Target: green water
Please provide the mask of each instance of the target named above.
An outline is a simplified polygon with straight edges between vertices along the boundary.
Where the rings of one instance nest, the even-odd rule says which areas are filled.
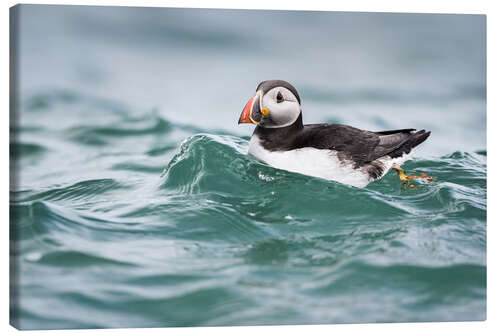
[[[19,188],[11,193],[11,238],[17,290],[13,310],[14,319],[24,328],[287,324],[476,320],[485,319],[486,271],[486,154],[458,152],[432,159],[417,159],[404,165],[408,169],[426,173],[438,179],[438,183],[420,183],[417,188],[403,189],[395,174],[390,174],[363,190],[271,168],[246,155],[249,139],[226,134],[198,134],[198,129],[177,125],[148,112],[143,118],[129,118],[118,109],[109,112],[108,126],[89,127],[80,120],[68,128],[46,131],[37,126],[20,129],[24,143],[11,143],[11,153],[19,174]],[[65,95],[57,95],[66,110],[84,102],[75,100],[64,101]],[[75,154],[68,148],[61,152],[59,138],[79,152]],[[35,137],[44,137],[43,144],[35,142]],[[186,138],[179,147],[175,144],[182,136]],[[122,145],[129,140],[135,144]]]
[[[11,241],[11,323],[23,329],[350,323],[484,320],[486,316],[486,109],[484,21],[480,16],[218,11],[138,9],[25,6],[22,13],[19,84],[11,127],[10,237]],[[433,131],[431,136],[404,167],[411,174],[423,172],[439,180],[435,182],[416,181],[417,188],[404,189],[394,172],[362,189],[274,169],[247,155],[251,126],[236,126],[239,114],[261,80],[272,78],[289,79],[301,93],[305,122],[340,122],[371,130],[417,127]]]

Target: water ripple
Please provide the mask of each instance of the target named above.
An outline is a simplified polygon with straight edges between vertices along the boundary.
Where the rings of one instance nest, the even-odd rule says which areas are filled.
[[[110,317],[117,328],[123,315],[127,314],[126,326],[166,326],[248,324],[358,322],[454,320],[458,317],[474,320],[485,318],[486,189],[486,155],[477,153],[456,152],[442,157],[412,160],[404,166],[413,173],[424,172],[438,179],[437,183],[418,182],[417,188],[403,189],[394,173],[361,189],[272,168],[247,155],[248,139],[225,134],[196,134],[185,139],[178,147],[153,138],[174,133],[179,129],[174,123],[162,128],[163,121],[146,116],[135,125],[123,124],[115,131],[80,128],[75,130],[108,143],[125,138],[147,138],[135,152],[106,151],[101,154],[87,156],[89,163],[105,164],[112,177],[88,179],[40,188],[11,190],[11,229],[12,255],[21,259],[18,274],[25,276],[53,276],[49,281],[26,278],[18,281],[25,293],[20,297],[28,303],[17,310],[27,328],[44,318],[54,318],[40,327],[106,327]],[[62,313],[54,317],[37,308],[42,298]],[[96,313],[92,321],[74,314],[75,308],[83,313],[90,308]],[[71,314],[60,307],[59,297],[70,299]],[[380,302],[392,305],[385,310],[373,311]],[[193,310],[203,314],[193,319]]]

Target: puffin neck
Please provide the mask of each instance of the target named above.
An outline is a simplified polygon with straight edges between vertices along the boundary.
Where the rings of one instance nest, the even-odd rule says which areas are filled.
[[[272,151],[276,151],[293,149],[298,135],[302,130],[304,128],[302,120],[302,113],[300,113],[298,117],[294,123],[290,125],[285,127],[275,128],[267,128],[259,126],[255,127],[254,133],[260,140],[261,145],[266,149]]]

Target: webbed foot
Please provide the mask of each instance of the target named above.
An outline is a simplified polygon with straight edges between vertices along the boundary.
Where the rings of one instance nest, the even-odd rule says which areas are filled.
[[[396,170],[398,177],[402,182],[402,186],[408,186],[406,187],[411,188],[415,187],[416,189],[416,184],[411,183],[410,180],[418,178],[421,178],[426,180],[429,182],[437,182],[437,179],[433,178],[429,176],[424,173],[421,173],[421,175],[412,175],[408,176],[405,171],[398,164],[394,163],[393,162],[392,169]]]

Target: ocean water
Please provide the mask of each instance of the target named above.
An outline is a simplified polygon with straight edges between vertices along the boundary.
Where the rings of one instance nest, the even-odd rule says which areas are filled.
[[[23,329],[355,323],[380,322],[465,321],[486,319],[486,190],[487,186],[485,17],[476,15],[436,15],[127,8],[26,5],[13,9],[15,26],[14,54],[16,60],[10,133],[11,182],[10,195],[11,287],[11,323]],[[416,181],[417,187],[404,188],[394,172],[362,189],[271,168],[247,154],[252,126],[237,126],[238,115],[260,81],[272,78],[286,79],[296,86],[301,96],[305,123],[338,122],[372,130],[414,127],[433,131],[431,136],[404,167],[411,174],[423,172],[439,180],[431,183]]]

